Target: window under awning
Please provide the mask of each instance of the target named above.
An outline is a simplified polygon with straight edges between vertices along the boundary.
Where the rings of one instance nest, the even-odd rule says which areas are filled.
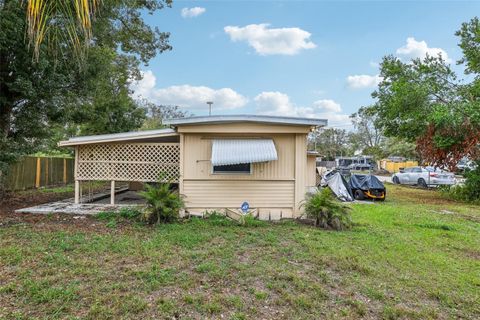
[[[212,165],[217,166],[238,164],[247,163],[265,162],[267,161],[278,160],[277,152],[274,143],[272,139],[214,139],[212,147],[212,157],[211,159]]]

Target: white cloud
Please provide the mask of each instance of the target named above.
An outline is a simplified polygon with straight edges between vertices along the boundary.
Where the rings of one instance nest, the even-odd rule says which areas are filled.
[[[342,110],[340,104],[332,100],[328,99],[320,99],[322,100],[318,100],[313,103],[314,107],[316,107],[321,110],[323,110],[327,112],[341,112]]]
[[[291,116],[295,116],[296,112],[295,108],[291,102],[289,96],[283,93],[279,92],[262,92],[253,99],[257,105],[257,111],[262,114],[277,115]]]
[[[261,55],[273,55],[277,54],[282,55],[293,55],[297,54],[302,50],[315,48],[316,46],[310,39],[311,33],[296,27],[290,28],[269,28],[269,24],[251,24],[244,27],[232,26],[227,26],[223,29],[230,37],[231,41],[246,41],[250,46],[254,48],[257,53]]]
[[[383,78],[378,75],[352,75],[347,77],[347,84],[349,88],[356,89],[369,88],[373,88],[377,86],[382,80],[382,79]]]
[[[131,88],[134,92],[132,97],[137,98],[143,98],[158,104],[171,105],[177,105],[184,108],[191,109],[207,109],[206,101],[214,101],[214,108],[218,110],[234,109],[242,107],[248,102],[247,98],[230,88],[213,89],[205,86],[193,86],[188,84],[171,86],[164,88],[155,88],[156,79],[151,70],[143,72],[143,79],[137,82],[132,83]]]
[[[148,71],[143,71],[141,72],[142,78],[140,81],[133,81],[130,86],[130,87],[133,92],[133,94],[132,94],[134,98],[146,98],[150,95],[150,91],[155,87],[156,79],[156,78],[151,70],[146,70]]]
[[[186,8],[186,7],[181,10],[181,16],[184,18],[189,18],[196,17],[206,12],[206,9],[202,7],[198,7]]]
[[[288,95],[280,92],[262,92],[255,97],[254,100],[257,106],[257,113],[266,115],[283,116],[303,117],[312,118],[326,119],[335,124],[351,124],[349,116],[341,113],[341,105],[332,100],[326,99],[315,101],[312,106],[306,107],[296,106],[290,99]]]
[[[423,59],[427,55],[436,57],[440,54],[445,61],[450,63],[451,59],[448,56],[447,52],[441,48],[430,48],[425,41],[418,41],[413,37],[408,37],[406,41],[406,45],[397,49],[396,54],[403,57],[407,59],[413,59],[418,58]]]

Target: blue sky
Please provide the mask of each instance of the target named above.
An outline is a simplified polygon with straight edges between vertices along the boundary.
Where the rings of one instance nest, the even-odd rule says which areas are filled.
[[[395,54],[404,60],[430,53],[440,53],[454,63],[461,55],[454,32],[480,10],[480,2],[413,1],[231,1],[174,1],[173,7],[145,17],[149,24],[171,33],[172,51],[157,55],[144,69],[144,80],[133,86],[136,95],[160,104],[176,104],[196,115],[208,113],[207,100],[214,100],[213,114],[242,114],[247,113],[328,118],[332,127],[348,128],[348,116],[362,106],[372,102],[370,96],[378,80],[378,63],[385,54]]]

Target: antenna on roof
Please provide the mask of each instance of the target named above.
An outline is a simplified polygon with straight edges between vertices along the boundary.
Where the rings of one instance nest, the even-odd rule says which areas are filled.
[[[212,101],[208,101],[206,102],[209,106],[209,116],[211,116],[212,106],[213,102]]]

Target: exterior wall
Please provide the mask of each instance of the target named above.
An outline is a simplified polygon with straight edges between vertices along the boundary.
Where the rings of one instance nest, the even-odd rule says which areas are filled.
[[[189,207],[212,208],[238,208],[244,201],[248,201],[252,208],[292,208],[294,199],[294,181],[270,181],[248,180],[238,181],[240,180],[212,180],[208,181],[202,180],[184,180],[184,192],[187,197],[186,200]]]
[[[316,185],[316,156],[313,156],[311,155],[307,157],[307,173],[306,177],[307,181],[307,187],[315,187]]]
[[[295,136],[295,198],[294,217],[298,217],[301,216],[301,206],[302,202],[305,198],[305,196],[307,189],[307,183],[306,179],[307,169],[307,142],[306,135],[297,133]]]
[[[186,126],[177,128],[181,132],[180,145],[181,154],[180,176],[180,191],[185,197],[187,211],[198,213],[212,209],[221,210],[227,208],[239,208],[244,201],[248,202],[251,208],[257,208],[262,219],[275,219],[296,217],[300,215],[300,203],[304,198],[307,185],[307,173],[306,134],[309,128],[272,125],[246,125],[232,124],[222,126],[222,132],[216,125],[202,126]],[[270,138],[274,141],[279,160],[252,164],[252,174],[233,174],[229,175],[212,173],[211,161],[212,139],[221,138]]]
[[[290,134],[273,134],[267,137],[273,139],[277,150],[278,160],[264,163],[256,163],[252,164],[252,174],[232,175],[212,174],[211,158],[212,144],[213,139],[219,136],[200,134],[184,134],[185,144],[183,160],[184,160],[183,175],[183,180],[283,180],[294,181],[295,146],[294,135]],[[223,137],[230,136],[226,133]],[[248,137],[248,135],[243,135],[243,137]]]

